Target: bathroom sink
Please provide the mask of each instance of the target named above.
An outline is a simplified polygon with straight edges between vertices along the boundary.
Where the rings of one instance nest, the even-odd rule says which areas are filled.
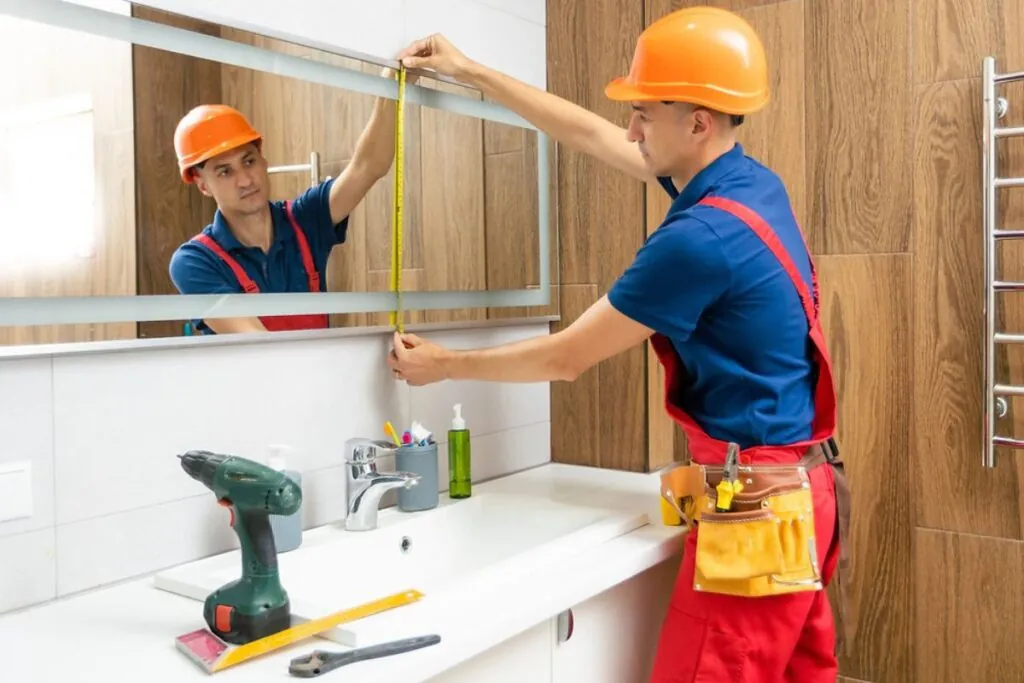
[[[466,591],[475,583],[496,579],[504,580],[552,561],[564,559],[647,524],[647,515],[628,514],[557,502],[544,498],[485,492],[461,501],[448,501],[433,510],[409,515],[392,508],[380,511],[378,529],[356,532],[345,531],[340,523],[305,533],[302,547],[278,557],[281,580],[292,602],[293,615],[305,621],[411,588],[425,593],[424,601],[443,600],[447,590]],[[240,576],[240,556],[236,550],[159,573],[154,583],[158,588],[199,600],[223,584]],[[355,631],[351,625],[324,636],[347,645],[356,645]]]

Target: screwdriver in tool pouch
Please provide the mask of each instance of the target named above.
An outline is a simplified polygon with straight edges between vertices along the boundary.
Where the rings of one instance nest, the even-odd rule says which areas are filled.
[[[739,445],[729,442],[721,480],[716,488],[717,492],[716,512],[728,512],[731,508],[734,495],[740,493],[744,488],[738,477],[738,467]]]

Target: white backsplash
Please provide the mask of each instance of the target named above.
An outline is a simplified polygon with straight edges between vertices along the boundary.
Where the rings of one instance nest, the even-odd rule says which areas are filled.
[[[392,380],[384,362],[391,336],[381,334],[320,340],[60,356],[0,361],[0,464],[28,460],[32,462],[33,515],[0,524],[0,613],[218,553],[238,545],[226,514],[206,488],[183,473],[176,455],[188,449],[206,449],[262,459],[271,443],[291,446],[290,467],[303,471],[303,520],[306,528],[340,520],[345,513],[343,443],[352,436],[383,437],[382,423],[389,418],[400,431],[416,418],[444,443],[454,403],[460,403],[472,435],[474,480],[486,479],[550,461],[550,385],[452,382],[414,389]],[[490,346],[548,333],[547,323],[433,333],[428,336],[452,347]],[[444,448],[439,450],[440,490],[447,490],[447,462]]]

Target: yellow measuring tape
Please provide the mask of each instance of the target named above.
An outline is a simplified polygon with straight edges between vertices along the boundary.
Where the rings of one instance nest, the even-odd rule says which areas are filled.
[[[400,65],[398,72],[398,98],[396,104],[395,127],[395,157],[394,200],[392,221],[391,291],[396,293],[396,308],[390,315],[390,324],[393,330],[404,332],[404,317],[402,308],[401,291],[403,219],[404,131],[404,107],[406,72],[404,65]]]

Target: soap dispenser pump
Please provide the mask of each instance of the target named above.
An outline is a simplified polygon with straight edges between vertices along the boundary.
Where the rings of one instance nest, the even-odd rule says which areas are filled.
[[[449,497],[455,499],[467,498],[471,496],[472,483],[471,478],[471,456],[470,433],[462,416],[461,409],[461,404],[454,404],[454,417],[448,435]]]

